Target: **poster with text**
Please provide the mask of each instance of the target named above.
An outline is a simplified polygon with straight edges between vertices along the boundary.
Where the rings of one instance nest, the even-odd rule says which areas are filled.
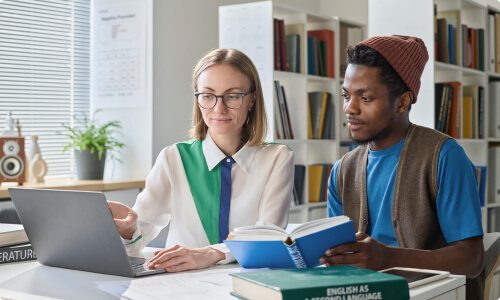
[[[144,106],[146,94],[146,48],[147,26],[146,19],[147,9],[142,1],[124,0],[117,1],[105,0],[95,1],[92,37],[92,101],[94,109],[104,108],[140,107]]]

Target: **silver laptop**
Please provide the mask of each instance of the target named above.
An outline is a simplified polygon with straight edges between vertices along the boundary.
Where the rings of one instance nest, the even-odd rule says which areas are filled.
[[[143,267],[145,260],[128,256],[116,227],[104,194],[100,192],[69,191],[37,189],[9,188],[9,192],[25,230],[40,263],[51,266],[114,275],[133,277],[156,274],[166,272],[163,270],[148,270]]]

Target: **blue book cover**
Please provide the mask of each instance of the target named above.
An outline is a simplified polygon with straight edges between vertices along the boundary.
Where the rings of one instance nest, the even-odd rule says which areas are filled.
[[[354,225],[350,219],[344,216],[329,218],[311,221],[300,226],[290,233],[286,233],[282,228],[275,229],[277,226],[268,230],[262,226],[249,226],[250,230],[238,232],[238,228],[229,235],[229,239],[224,241],[227,246],[240,265],[245,268],[299,268],[314,267],[320,265],[319,259],[324,256],[327,249],[343,244],[356,241]]]
[[[316,49],[317,41],[316,39],[312,37],[308,37],[307,39],[307,43],[308,69],[308,74],[313,75],[317,75],[317,71],[316,60],[317,62],[316,55]]]

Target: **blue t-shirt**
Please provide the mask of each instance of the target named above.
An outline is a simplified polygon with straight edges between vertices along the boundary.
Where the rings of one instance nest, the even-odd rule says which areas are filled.
[[[438,169],[438,192],[436,202],[438,220],[445,239],[449,243],[483,234],[481,218],[481,210],[474,165],[467,157],[462,147],[452,139],[448,139],[443,145],[439,154]],[[376,151],[369,150],[368,154],[367,171],[368,224],[367,233],[373,238],[385,244],[394,246],[398,245],[392,225],[392,206],[394,186],[399,157],[404,144],[404,139],[398,143],[384,150]],[[334,166],[330,175],[328,187],[328,216],[343,215],[342,203],[339,197],[336,183],[339,161],[337,161]]]

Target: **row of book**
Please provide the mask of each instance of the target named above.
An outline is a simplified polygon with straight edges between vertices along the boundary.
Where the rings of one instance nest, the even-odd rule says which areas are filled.
[[[322,91],[308,92],[308,139],[335,139],[334,130],[335,126],[334,109],[333,97],[331,93]]]
[[[327,201],[328,191],[328,182],[333,165],[334,164],[314,164],[308,166],[308,178],[309,184],[308,188],[309,202],[312,203],[319,202],[323,202]]]
[[[285,91],[284,87],[280,83],[279,81],[275,80],[274,83],[274,119],[276,135],[278,139],[293,139],[294,137],[291,120],[288,107]]]
[[[303,73],[304,63],[302,58],[305,54],[305,50],[302,44],[305,37],[307,40],[307,54],[308,74],[334,78],[335,76],[335,69],[334,48],[335,44],[334,37],[334,31],[327,29],[320,29],[307,31],[307,37],[304,36],[306,32],[304,24],[285,24],[284,20],[280,19],[274,18],[273,23],[274,55],[274,69],[280,71],[286,71],[298,73]]]
[[[477,85],[462,86],[460,82],[435,83],[435,128],[440,131],[458,139],[481,139],[485,138],[485,94],[484,87]]]
[[[314,30],[308,31],[307,36],[308,69],[308,74],[334,78],[335,76],[334,47],[334,31],[325,29],[320,30]]]
[[[307,166],[308,178],[308,199],[309,203],[326,202],[328,194],[328,181],[333,165],[334,164],[315,164]],[[295,165],[294,187],[293,194],[293,200],[292,205],[301,205],[306,203],[304,196],[304,189],[306,166],[302,165]]]
[[[274,55],[274,69],[280,71],[286,71],[298,73],[302,73],[303,64],[302,57],[304,50],[302,45],[301,38],[305,30],[304,24],[284,24],[284,20],[275,18],[273,20]]]
[[[461,66],[484,71],[485,69],[485,30],[482,28],[473,28],[461,23],[460,11],[457,10],[437,12],[437,8],[435,5],[435,57],[437,61]]]

